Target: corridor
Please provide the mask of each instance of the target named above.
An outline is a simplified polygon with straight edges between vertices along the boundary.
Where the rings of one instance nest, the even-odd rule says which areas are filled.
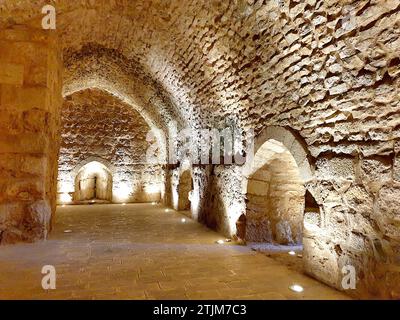
[[[349,299],[345,295],[287,267],[261,253],[254,252],[250,248],[227,242],[218,245],[217,241],[223,239],[219,234],[173,210],[150,204],[115,205],[79,205],[59,207],[56,214],[57,219],[49,240],[30,244],[4,245],[0,251],[0,299]],[[44,265],[53,265],[56,270],[56,290],[43,291],[41,284],[42,278],[41,270]],[[295,284],[301,285],[304,289],[302,293],[293,292],[288,288]],[[290,259],[300,259],[295,256]]]

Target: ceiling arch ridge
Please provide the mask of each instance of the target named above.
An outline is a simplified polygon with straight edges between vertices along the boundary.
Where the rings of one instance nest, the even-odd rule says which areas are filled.
[[[91,82],[107,83],[116,89],[121,94],[134,105],[137,110],[142,113],[144,112],[161,128],[166,129],[169,122],[175,120],[180,126],[184,127],[186,122],[181,113],[178,107],[171,102],[171,98],[164,92],[162,84],[154,80],[141,64],[134,60],[128,59],[115,50],[102,47],[97,44],[92,43],[84,46],[78,51],[64,49],[64,95],[76,91],[82,81]]]

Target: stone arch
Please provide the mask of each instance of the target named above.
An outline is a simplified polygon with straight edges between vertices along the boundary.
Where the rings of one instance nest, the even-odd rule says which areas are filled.
[[[80,167],[75,176],[75,183],[74,202],[103,201],[112,202],[112,196],[113,176],[109,168],[102,163],[97,161],[90,161]]]
[[[110,88],[108,83],[95,83],[88,80],[88,81],[76,88],[76,91],[72,91],[65,93],[64,97],[67,97],[75,93],[88,89],[97,89],[101,91],[105,92],[115,97],[121,101],[133,107],[143,118],[150,128],[153,136],[149,138],[152,140],[155,138],[159,147],[157,159],[151,161],[161,164],[165,164],[167,160],[167,140],[166,136],[165,131],[161,129],[157,126],[155,121],[144,111],[139,109],[135,106],[133,101],[121,95],[111,87]]]
[[[255,155],[253,169],[248,178],[246,194],[246,219],[245,240],[251,242],[263,242],[286,245],[291,244],[301,244],[302,240],[302,226],[304,214],[304,199],[305,189],[296,163],[293,157],[285,146],[281,143],[273,139],[269,139],[259,149]]]
[[[91,162],[98,162],[105,166],[110,172],[114,177],[116,170],[113,164],[107,160],[97,156],[90,156],[82,161],[77,165],[75,167],[71,172],[71,174],[73,177],[77,177],[76,176],[81,169],[86,165]]]
[[[284,127],[274,126],[269,126],[262,130],[255,138],[254,147],[255,155],[265,142],[272,139],[281,143],[285,146],[292,155],[299,169],[300,175],[305,184],[313,179],[314,171],[310,163],[309,158],[309,152],[306,144],[301,137],[290,129]]]
[[[97,162],[105,166],[109,171],[113,178],[115,176],[116,170],[112,163],[100,157],[96,156],[91,156],[78,163],[72,170],[64,171],[62,176],[60,178],[60,171],[58,171],[57,191],[57,204],[69,204],[74,202],[74,196],[76,189],[76,184],[75,180],[77,176],[79,171],[86,165],[91,162]]]
[[[302,244],[303,232],[303,225],[305,213],[305,205],[306,186],[313,178],[313,170],[310,164],[307,147],[300,137],[290,130],[282,127],[271,126],[266,128],[257,135],[254,142],[254,156],[248,161],[244,167],[243,192],[246,203],[245,212],[237,220],[237,237],[253,242],[271,242],[283,244]]]
[[[70,53],[65,57],[64,65],[65,69],[63,83],[62,95],[65,98],[75,93],[89,89],[96,89],[104,92],[116,98],[123,103],[128,105],[138,112],[149,126],[159,146],[159,153],[157,162],[163,164],[167,163],[167,156],[168,124],[175,119],[180,126],[184,126],[184,121],[164,92],[160,89],[155,81],[148,77],[137,62],[129,60],[113,51],[108,49],[88,46],[81,51]]]

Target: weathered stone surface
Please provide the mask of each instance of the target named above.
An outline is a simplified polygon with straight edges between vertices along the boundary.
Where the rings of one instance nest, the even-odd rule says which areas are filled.
[[[50,229],[50,220],[55,211],[56,190],[57,158],[59,146],[59,109],[62,101],[61,92],[61,72],[62,64],[60,50],[56,40],[56,35],[24,27],[19,27],[0,32],[0,60],[1,64],[0,79],[0,214],[0,243],[4,244],[22,241],[32,241],[45,238]],[[25,39],[24,41],[13,37],[14,33]],[[38,74],[43,75],[39,82]]]
[[[399,177],[398,159],[399,147],[400,44],[398,22],[400,15],[400,3],[393,0],[371,1],[246,1],[232,2],[142,0],[130,2],[63,0],[57,2],[57,31],[64,54],[64,94],[68,95],[87,88],[96,88],[113,94],[137,110],[153,126],[165,130],[171,120],[192,128],[224,127],[233,123],[244,130],[251,128],[259,135],[267,127],[274,127],[276,138],[286,146],[296,161],[301,157],[300,176],[314,197],[320,211],[310,229],[304,231],[304,258],[307,272],[321,280],[340,289],[341,268],[345,263],[354,265],[358,273],[357,295],[399,298],[399,227],[396,213]],[[39,29],[42,16],[41,9],[46,1],[4,0],[0,12],[0,64],[4,67],[0,73],[0,97],[2,112],[0,116],[0,159],[15,157],[16,166],[1,163],[1,175],[10,178],[10,186],[17,185],[31,170],[19,169],[22,156],[45,158],[44,170],[32,173],[45,179],[45,199],[55,192],[57,117],[58,102],[55,93],[61,88],[57,52],[54,48],[57,40]],[[234,235],[236,220],[247,211],[245,203],[243,168],[239,166],[206,166],[192,168],[193,188],[192,214],[208,225],[230,236]],[[166,196],[172,198],[180,167],[166,173]],[[250,184],[250,194],[255,191],[253,203],[258,205],[265,200],[259,186]],[[302,143],[291,148],[285,144],[291,137],[282,133],[288,127]],[[14,190],[8,196],[16,197],[20,188],[1,185],[2,190]],[[3,232],[3,238],[12,240],[19,229]],[[29,201],[29,191],[22,191],[18,201]],[[256,231],[266,230],[265,215]],[[200,139],[196,136],[192,141],[195,148]],[[40,143],[31,137],[41,137]]]
[[[80,169],[91,161],[99,161],[104,164],[111,173],[110,182],[112,186],[112,198],[106,197],[109,201],[124,202],[159,201],[162,187],[162,180],[161,167],[147,162],[146,153],[150,146],[146,138],[151,129],[146,122],[137,111],[110,95],[97,90],[86,90],[72,95],[67,98],[63,105],[61,122],[62,126],[60,155],[58,163],[58,190],[60,198],[66,193],[71,195],[73,200],[80,200],[82,195],[78,197],[77,180]]]

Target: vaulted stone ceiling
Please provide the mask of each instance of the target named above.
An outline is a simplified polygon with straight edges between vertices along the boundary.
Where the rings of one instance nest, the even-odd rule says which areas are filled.
[[[244,128],[255,128],[258,133],[265,128],[271,131],[266,135],[284,144],[297,160],[298,154],[307,166],[311,182],[305,186],[322,209],[318,235],[313,234],[304,240],[306,269],[318,278],[338,288],[340,267],[348,258],[363,271],[364,287],[375,292],[378,287],[382,296],[398,297],[398,291],[392,291],[393,283],[398,283],[399,226],[398,203],[400,192],[400,126],[400,2],[396,0],[254,0],[211,1],[205,0],[165,1],[62,0],[58,1],[0,0],[0,28],[16,25],[28,25],[35,28],[41,28],[42,8],[47,3],[55,4],[57,11],[57,31],[64,54],[64,96],[88,88],[105,90],[137,109],[150,124],[164,129],[172,118],[192,128],[219,126],[228,123]],[[193,169],[196,210],[192,215],[231,236],[245,202],[241,192],[242,175],[239,167],[216,167],[211,176],[204,168],[197,167]],[[207,194],[217,194],[221,200],[208,201]],[[0,46],[0,52],[8,58],[8,51]]]
[[[313,155],[330,150],[341,153],[361,152],[367,154],[390,152],[393,148],[392,137],[398,135],[396,128],[399,118],[393,111],[398,105],[398,85],[399,19],[399,3],[395,1],[252,1],[72,1],[56,1],[58,20],[58,29],[61,35],[68,77],[75,68],[73,57],[83,50],[87,56],[95,55],[110,56],[110,63],[96,61],[82,76],[97,75],[104,65],[109,79],[114,77],[109,73],[120,74],[120,69],[107,66],[115,61],[115,54],[104,54],[114,52],[120,61],[128,61],[128,68],[123,69],[134,78],[136,74],[141,74],[139,82],[152,81],[160,99],[157,106],[145,106],[151,99],[145,94],[136,102],[156,119],[168,114],[167,119],[179,115],[191,126],[204,125],[227,118],[234,118],[242,127],[253,126],[258,130],[266,124],[277,124],[293,127],[305,138]],[[14,18],[2,19],[1,25],[28,22],[32,25],[38,25],[42,16],[40,9],[47,1],[4,1],[1,16]],[[359,130],[359,123],[366,125],[366,130]],[[77,81],[81,74],[75,74],[72,78]],[[385,116],[385,126],[378,120]],[[370,141],[369,146],[362,145],[365,140]]]
[[[87,45],[79,51],[65,56],[64,64],[65,66],[63,95],[67,96],[79,91],[89,88],[97,88],[116,96],[122,101],[134,107],[144,117],[151,127],[159,127],[166,129],[165,124],[174,120],[178,122],[181,126],[185,125],[184,121],[179,109],[175,109],[170,100],[165,94],[160,84],[154,81],[141,67],[137,62],[127,59],[114,49],[108,49],[93,45]]]

